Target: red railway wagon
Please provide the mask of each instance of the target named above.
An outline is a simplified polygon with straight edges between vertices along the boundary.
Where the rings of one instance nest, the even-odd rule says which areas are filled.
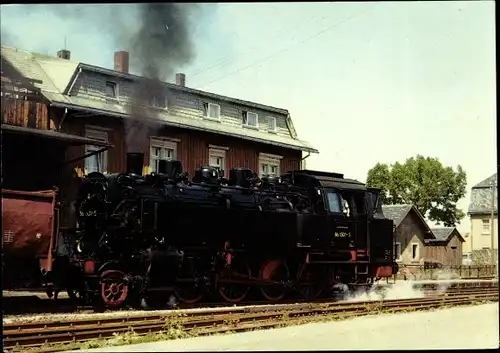
[[[3,256],[3,289],[35,288],[42,286],[42,273],[52,270],[52,251],[57,237],[58,227],[57,190],[48,190],[31,192],[2,189],[2,228],[3,240],[2,244]]]

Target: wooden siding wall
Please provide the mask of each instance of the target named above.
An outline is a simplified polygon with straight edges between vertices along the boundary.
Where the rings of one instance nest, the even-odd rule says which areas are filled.
[[[401,259],[400,263],[407,264],[415,264],[420,262],[426,257],[426,250],[424,246],[424,240],[426,236],[426,230],[421,219],[417,216],[412,209],[398,227],[395,233],[395,242],[401,242]],[[419,246],[419,259],[416,260],[412,260],[412,243],[417,243]]]
[[[184,92],[173,92],[170,97],[169,108],[173,114],[193,119],[203,119],[203,103],[212,103],[220,106],[220,114],[221,124],[246,129],[245,127],[242,127],[242,117],[244,109],[258,114],[258,130],[267,133],[268,125],[268,117],[274,117],[276,120],[276,134],[280,136],[290,137],[290,133],[286,121],[286,116],[275,112],[267,112],[258,108],[241,106],[236,104],[211,98],[199,96]]]
[[[290,137],[291,135],[286,119],[287,115],[280,112],[263,110],[252,106],[247,106],[194,93],[174,89],[169,90],[168,99],[169,113],[182,117],[197,120],[203,120],[203,107],[204,103],[212,103],[220,106],[220,123],[212,123],[224,126],[231,126],[245,129],[242,125],[242,113],[244,109],[258,114],[258,130],[264,134],[268,134],[268,117],[274,117],[276,120],[276,135],[281,136]],[[107,100],[106,95],[106,81],[114,81],[118,86],[118,94],[117,99],[120,104],[125,104],[130,102],[131,98],[135,96],[139,87],[135,82],[127,79],[121,79],[110,77],[94,72],[83,71],[79,76],[71,91],[71,95],[94,100],[104,104]]]
[[[426,245],[426,261],[438,262],[444,265],[448,266],[460,266],[462,263],[462,243],[457,235],[453,235],[451,239],[446,244],[445,242],[433,245]]]
[[[11,98],[1,98],[1,105],[2,123],[6,124],[45,130],[49,129],[48,106],[42,103],[22,100]]]
[[[193,175],[196,168],[209,163],[209,145],[213,145],[227,147],[226,156],[226,170],[236,167],[246,167],[259,172],[259,153],[266,153],[284,156],[279,167],[282,173],[300,168],[302,153],[298,151],[251,142],[232,137],[196,131],[174,128],[164,128],[156,132],[151,132],[151,136],[170,138],[180,140],[177,144],[177,157],[183,164],[184,170]],[[123,172],[126,168],[126,154],[127,150],[124,135],[124,129],[122,120],[105,117],[79,118],[67,117],[62,129],[65,132],[83,136],[85,132],[85,125],[92,125],[92,127],[100,127],[108,131],[109,142],[115,147],[108,151],[108,172]],[[68,148],[67,159],[77,158],[84,155],[84,146]],[[150,153],[150,139],[144,142],[140,151],[129,151],[133,152],[141,152],[145,154],[145,165],[149,165]],[[72,164],[71,168],[84,168],[84,160]]]
[[[85,126],[90,125],[97,128],[100,127],[108,133],[108,142],[115,147],[109,150],[108,149],[107,167],[108,165],[107,171],[111,173],[123,172],[125,168],[125,158],[123,125],[120,119],[96,117],[76,118],[68,116],[62,126],[61,131],[67,133],[76,135],[85,136]],[[85,153],[85,146],[73,146],[68,148],[66,155],[66,160],[71,160],[83,156]],[[84,159],[71,164],[69,168],[84,168],[85,164]]]
[[[243,167],[251,169],[257,173],[259,170],[259,153],[266,153],[279,155],[283,156],[280,167],[281,172],[285,172],[293,169],[299,169],[302,152],[252,142],[227,136],[224,136],[196,131],[183,130],[174,128],[164,128],[157,135],[161,137],[168,137],[181,140],[177,146],[177,157],[183,164],[185,170],[192,175],[197,167],[208,164],[209,158],[209,145],[219,146],[229,148],[226,152],[226,172],[235,167]],[[148,147],[145,158],[147,164],[149,160],[149,147]]]

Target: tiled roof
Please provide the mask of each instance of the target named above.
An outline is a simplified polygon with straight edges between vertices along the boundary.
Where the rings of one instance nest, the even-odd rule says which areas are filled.
[[[448,241],[453,232],[456,231],[458,235],[460,240],[463,242],[465,241],[461,235],[455,227],[440,227],[436,228],[430,228],[433,233],[435,237],[435,239],[425,240],[426,243],[444,242]]]
[[[384,216],[389,219],[393,220],[395,228],[396,227],[398,227],[412,208],[412,204],[398,204],[396,205],[383,205],[382,208]]]
[[[43,94],[48,93],[59,96],[58,99],[63,99],[62,92],[70,80],[79,63],[67,60],[62,60],[57,58],[29,52],[24,50],[7,47],[2,45],[1,50],[1,54],[20,74],[29,79],[41,80],[43,83],[36,83],[35,86],[41,89]],[[46,68],[50,72],[45,72]],[[53,64],[53,68],[49,68]]]
[[[471,199],[468,210],[468,215],[477,214],[490,214],[493,207],[494,213],[498,213],[498,190],[497,175],[496,173],[477,184],[472,188],[471,193]],[[492,205],[492,191],[491,186],[494,181],[496,186],[494,190],[494,201]]]
[[[494,181],[496,185],[497,177],[497,173],[496,173],[491,176],[487,178],[479,183],[473,186],[473,190],[475,188],[491,188],[491,184],[492,185]]]
[[[383,205],[382,208],[384,216],[389,219],[392,219],[394,223],[394,227],[397,228],[406,217],[409,213],[412,209],[418,217],[422,222],[426,231],[425,236],[428,237],[434,237],[434,236],[425,219],[421,213],[411,204],[397,204],[395,205]]]
[[[431,229],[434,234],[436,238],[436,240],[440,240],[442,241],[447,240],[455,228],[453,227],[441,227],[439,228],[431,228]]]
[[[135,75],[119,73],[115,71],[60,58],[35,53],[2,45],[1,55],[25,77],[43,81],[35,86],[41,89],[43,95],[55,106],[94,111],[96,113],[127,118],[128,114],[126,105],[105,101],[101,101],[65,94],[66,91],[75,77],[77,70],[86,69],[117,76],[124,76],[129,79],[135,80],[141,78]],[[171,89],[184,91],[231,102],[235,104],[251,106],[267,111],[271,111],[286,115],[286,120],[291,136],[284,136],[257,131],[200,119],[194,119],[166,112],[155,114],[155,119],[167,125],[238,137],[244,139],[308,152],[319,153],[310,143],[297,139],[293,123],[287,110],[232,98],[177,85],[166,83]]]

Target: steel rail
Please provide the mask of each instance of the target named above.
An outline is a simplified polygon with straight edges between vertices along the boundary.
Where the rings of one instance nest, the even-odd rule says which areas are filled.
[[[52,319],[49,315],[46,320],[31,322],[21,322],[22,318],[26,315],[20,315],[17,323],[4,323],[4,330],[24,330],[55,327],[72,327],[77,325],[98,324],[105,322],[109,323],[116,322],[133,321],[137,319],[146,320],[155,320],[170,316],[178,316],[186,314],[191,317],[195,317],[210,314],[223,314],[228,313],[232,314],[250,312],[272,310],[285,310],[304,307],[308,308],[320,305],[336,306],[359,302],[352,299],[338,300],[324,300],[300,302],[295,301],[290,303],[264,304],[259,304],[251,306],[246,305],[229,307],[226,305],[220,308],[204,307],[206,308],[173,310],[165,313],[137,311],[116,311],[108,313],[96,313],[92,319],[83,319],[77,318],[70,320],[60,320],[55,315]],[[437,295],[453,296],[466,294],[470,295],[488,293],[496,293],[499,288],[486,288],[482,289],[472,288],[467,288],[458,290],[456,289],[437,294],[436,291],[426,291],[421,293],[427,298]],[[375,298],[363,302],[376,302]],[[386,300],[388,303],[391,299]]]
[[[366,315],[375,310],[388,309],[393,311],[430,309],[446,305],[465,305],[479,300],[498,301],[498,289],[471,293],[455,293],[451,295],[440,295],[424,298],[402,299],[379,301],[341,302],[321,304],[300,305],[281,305],[269,307],[238,308],[228,308],[222,311],[202,312],[196,312],[181,314],[171,313],[163,315],[154,315],[130,317],[116,317],[73,321],[69,320],[62,320],[57,322],[15,323],[3,325],[4,349],[14,350],[42,349],[49,344],[66,344],[86,341],[91,339],[111,337],[117,333],[124,333],[132,330],[138,334],[145,334],[165,331],[173,320],[185,330],[197,335],[233,331],[242,331],[258,328],[275,327],[287,323],[303,320],[305,316],[315,318],[328,316],[343,317]],[[57,351],[60,347],[45,347],[44,351]]]
[[[40,314],[45,313],[49,314],[80,313],[92,313],[96,312],[95,308],[88,306],[71,305],[70,299],[62,299],[60,306],[55,302],[48,299],[41,299],[34,302],[32,298],[14,297],[4,297],[4,316],[21,316],[29,314]],[[232,305],[236,307],[240,307],[252,305],[273,305],[280,304],[313,303],[319,303],[332,302],[332,298],[318,298],[314,299],[294,298],[285,298],[275,302],[268,302],[261,300],[246,300],[239,303],[215,302],[200,302],[192,304],[180,303],[178,309],[209,308],[225,307]],[[448,287],[444,290],[450,292],[468,290],[475,290],[479,288],[498,288],[498,282],[489,282],[462,282],[440,283],[417,283],[413,285],[414,290],[423,289],[424,293],[428,294],[443,287]],[[122,311],[128,313],[132,311],[141,310],[136,308],[127,308],[127,310],[121,309],[114,309],[113,312],[117,312]],[[9,304],[10,299],[14,299],[13,303]],[[22,303],[24,299],[27,303]]]

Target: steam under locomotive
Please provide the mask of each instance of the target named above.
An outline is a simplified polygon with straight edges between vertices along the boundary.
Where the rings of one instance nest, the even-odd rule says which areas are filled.
[[[168,292],[184,302],[193,303],[210,294],[218,293],[225,301],[234,303],[244,300],[250,291],[254,290],[269,301],[279,300],[289,293],[298,293],[310,299],[331,291],[338,283],[352,286],[369,285],[380,278],[389,277],[398,270],[393,258],[393,222],[383,217],[378,189],[367,188],[360,182],[344,178],[342,174],[305,170],[292,171],[280,176],[266,176],[259,178],[251,169],[233,168],[226,177],[216,169],[205,166],[198,168],[191,179],[183,170],[180,161],[160,161],[158,172],[142,176],[143,154],[127,154],[127,173],[111,174],[91,173],[85,177],[79,191],[76,207],[77,228],[60,230],[51,271],[46,271],[45,279],[49,292],[67,290],[71,297],[115,307],[137,298]]]

